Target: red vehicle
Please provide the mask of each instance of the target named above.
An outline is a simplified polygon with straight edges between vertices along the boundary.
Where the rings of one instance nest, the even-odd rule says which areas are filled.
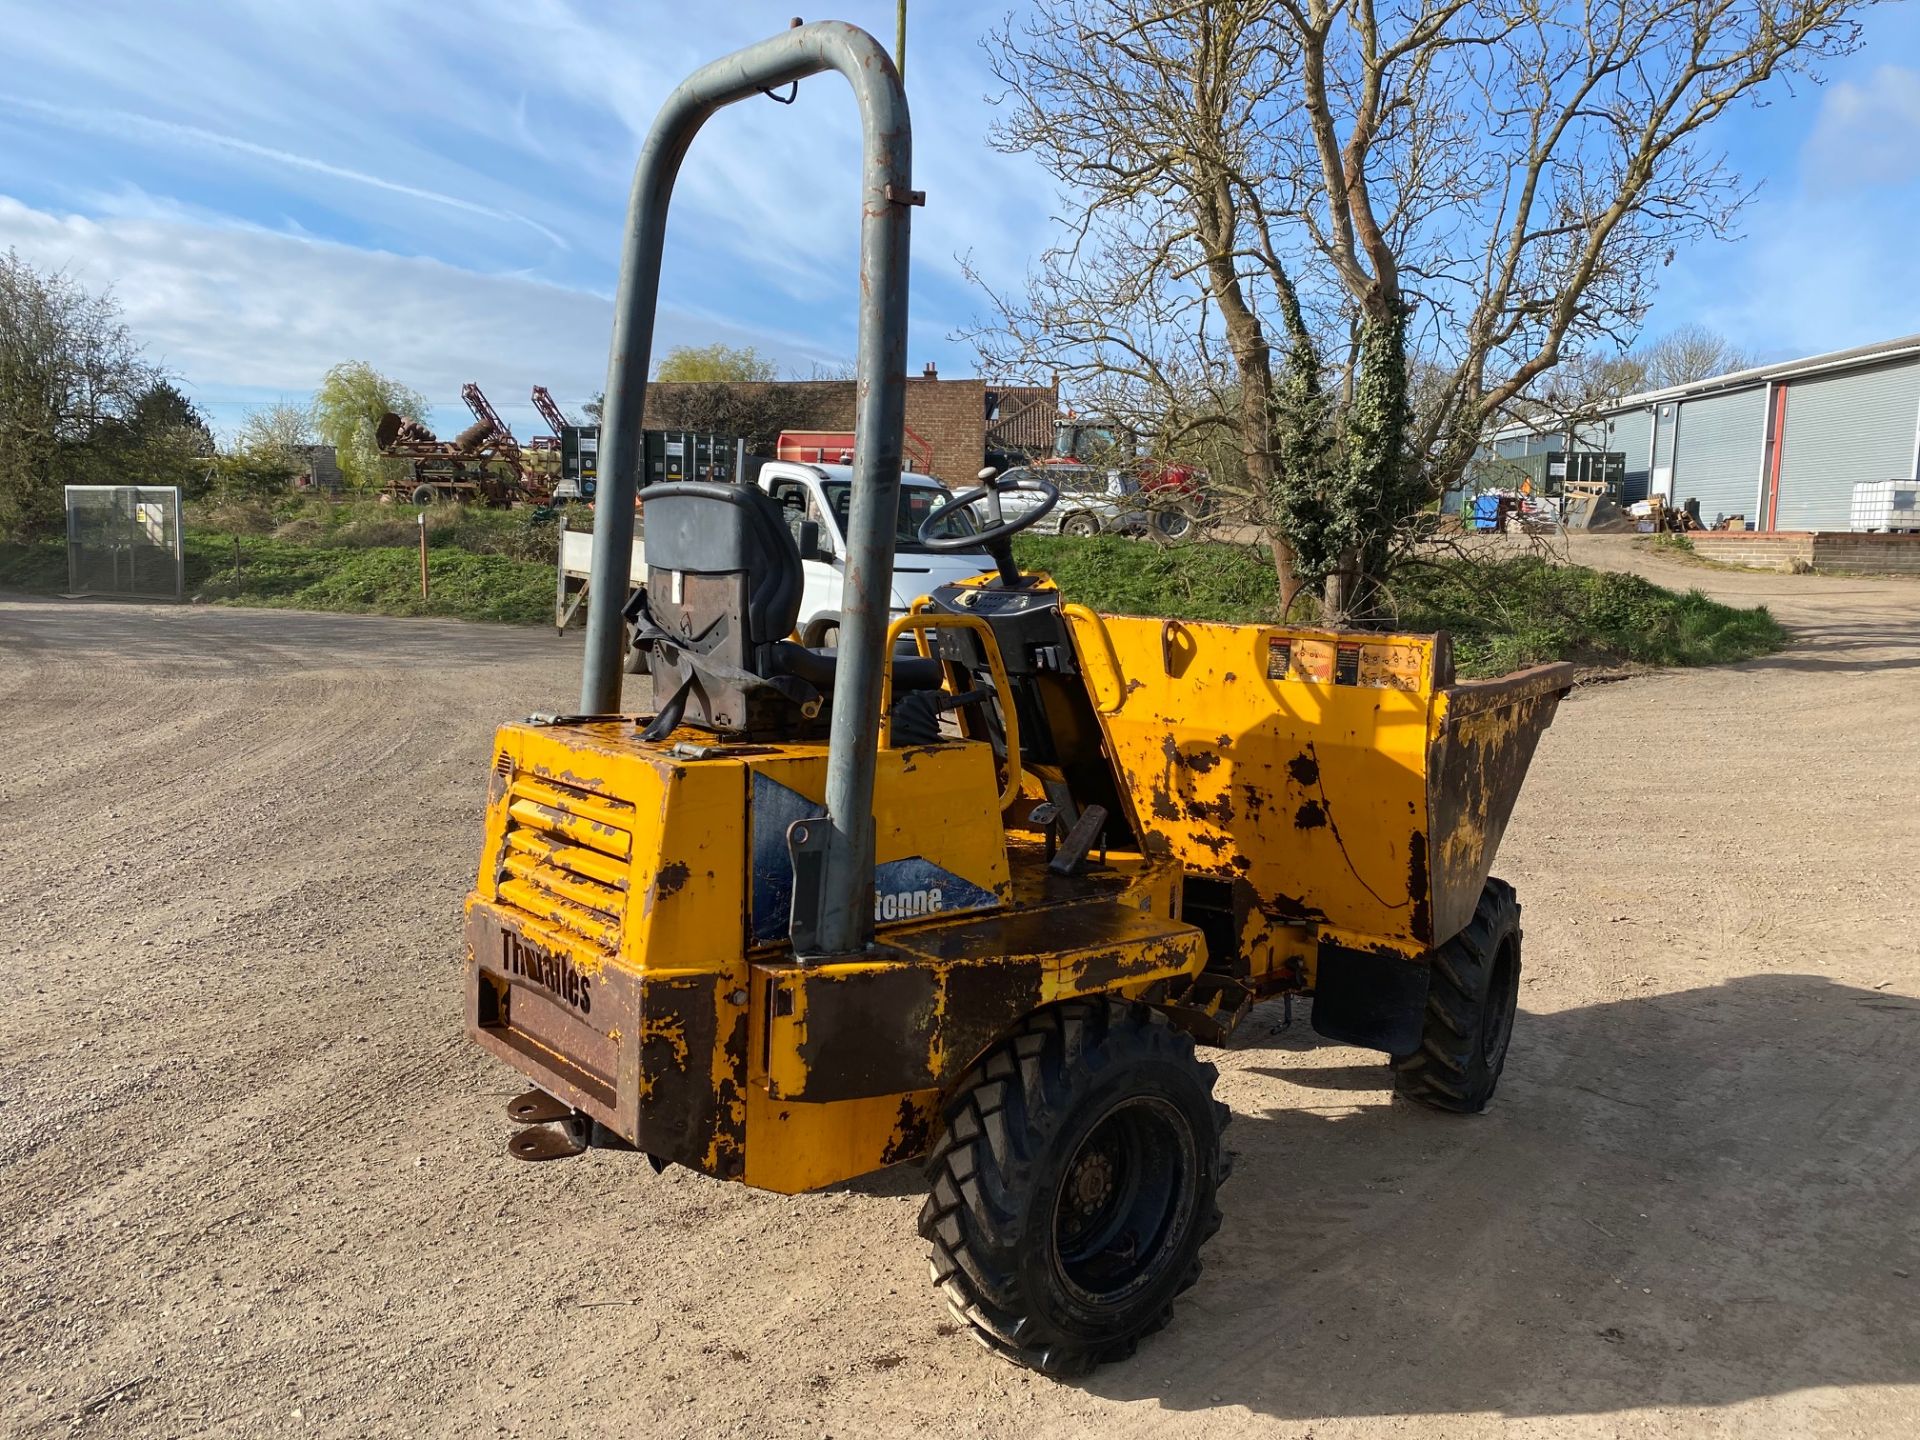
[[[777,460],[816,464],[852,464],[855,437],[852,431],[810,431],[790,430],[781,432],[777,439],[775,456]],[[904,427],[904,449],[909,469],[926,474],[932,473],[933,456],[929,443],[910,427]]]

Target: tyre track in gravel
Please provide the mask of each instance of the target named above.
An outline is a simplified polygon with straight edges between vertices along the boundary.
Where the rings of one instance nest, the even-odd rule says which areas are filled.
[[[10,1434],[704,1434],[1271,1435],[1904,1435],[1920,1429],[1920,1226],[1910,1202],[1920,1155],[1920,962],[1912,948],[1920,798],[1887,782],[1920,770],[1920,586],[1736,576],[1730,583],[1802,629],[1788,654],[1719,671],[1650,676],[1575,694],[1544,742],[1502,855],[1527,912],[1523,1012],[1501,1097],[1487,1117],[1436,1117],[1391,1104],[1377,1056],[1312,1043],[1304,1007],[1284,1034],[1270,1005],[1219,1060],[1239,1162],[1202,1281],[1133,1363],[1057,1386],[993,1363],[948,1327],[912,1233],[920,1190],[907,1171],[789,1201],[602,1154],[558,1166],[517,1166],[502,1154],[512,1077],[463,1042],[456,987],[460,900],[471,881],[492,724],[572,699],[578,641],[492,627],[262,612],[0,601],[0,699],[12,721],[0,757],[0,897],[16,994],[0,1042],[0,1429]],[[1661,568],[1623,545],[1586,558],[1713,588],[1720,576]]]

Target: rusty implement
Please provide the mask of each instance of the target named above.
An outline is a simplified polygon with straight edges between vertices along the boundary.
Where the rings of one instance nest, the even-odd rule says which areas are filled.
[[[1333,1038],[1399,1053],[1418,1048],[1428,957],[1472,920],[1537,742],[1574,678],[1571,665],[1545,665],[1494,680],[1455,682],[1447,637],[1103,617],[1071,604],[1065,609],[1104,739],[1131,805],[1139,846],[1177,859],[1191,879],[1188,906],[1216,910],[1238,953],[1225,972],[1257,991],[1314,989],[1316,1028]],[[1381,1005],[1382,994],[1401,994],[1407,1003]]]

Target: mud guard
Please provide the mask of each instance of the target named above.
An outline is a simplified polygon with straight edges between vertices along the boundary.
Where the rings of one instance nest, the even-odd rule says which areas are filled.
[[[1397,1055],[1409,1054],[1420,1048],[1430,971],[1428,964],[1390,951],[1364,950],[1321,940],[1311,1014],[1312,1029],[1327,1039]]]

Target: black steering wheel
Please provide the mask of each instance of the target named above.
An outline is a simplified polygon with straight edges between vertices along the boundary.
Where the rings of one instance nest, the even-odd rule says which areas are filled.
[[[1032,527],[1057,505],[1061,493],[1054,484],[1036,477],[1011,479],[988,468],[978,474],[981,483],[950,498],[926,515],[916,531],[919,544],[930,553],[952,553],[983,548],[995,559],[1003,583],[1014,586],[1021,577],[1013,562],[1010,542],[1013,536]],[[982,530],[958,535],[942,535],[930,533],[949,516],[983,504],[990,523]],[[1000,496],[1013,493],[1037,494],[1043,498],[1038,505],[1008,518],[1003,516]]]

